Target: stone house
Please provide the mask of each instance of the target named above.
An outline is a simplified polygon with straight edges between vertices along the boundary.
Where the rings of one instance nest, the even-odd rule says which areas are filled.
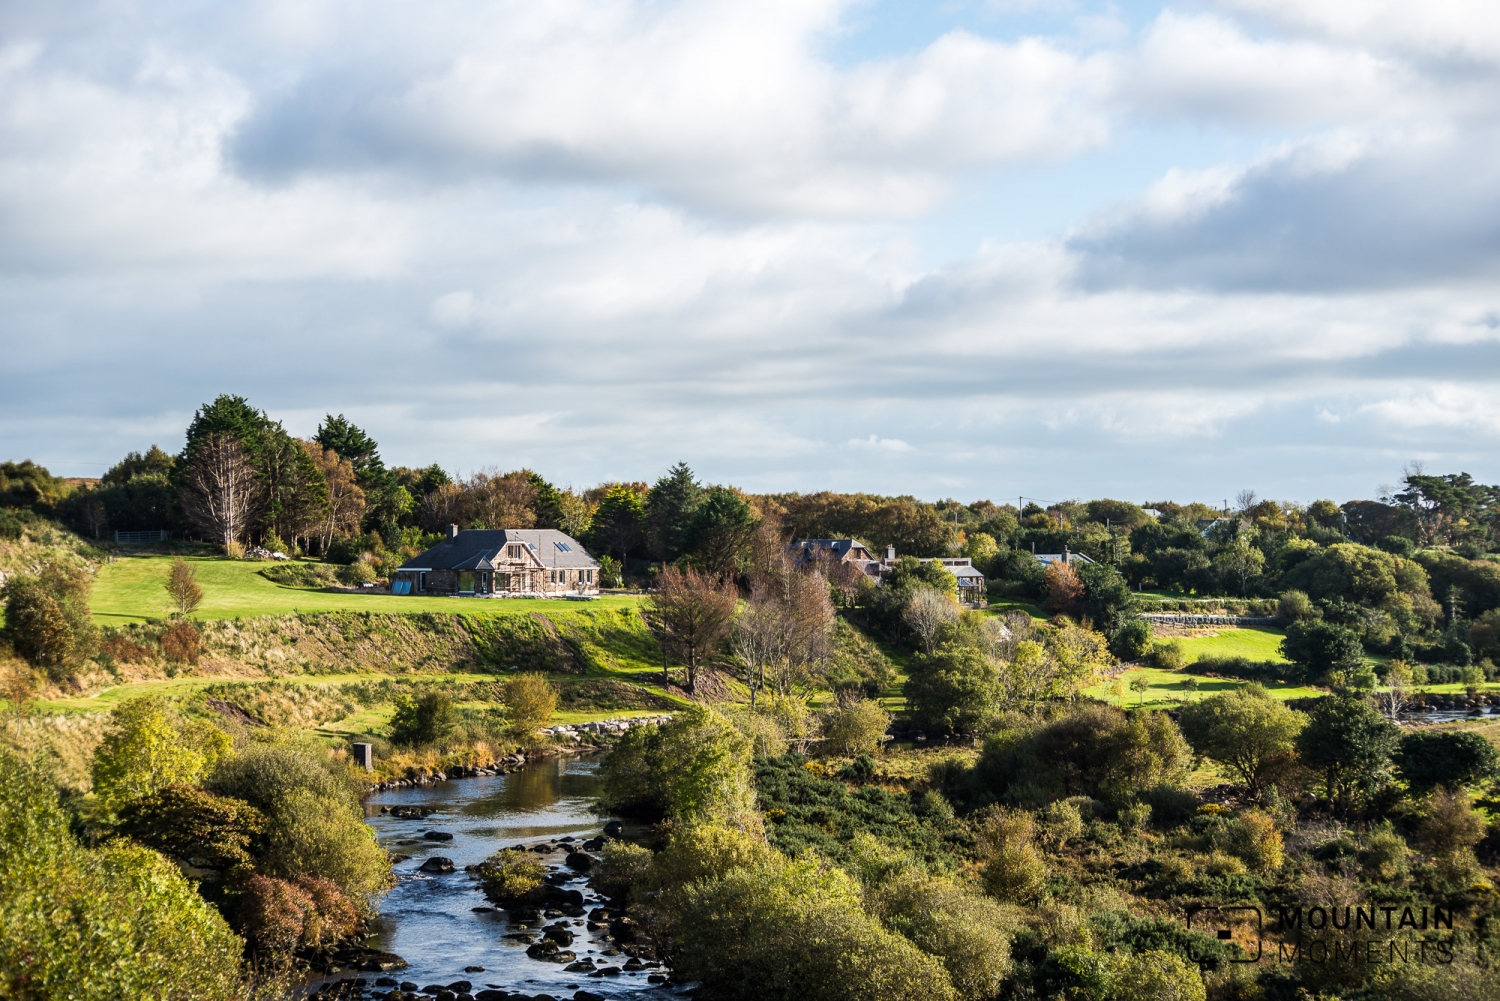
[[[444,541],[399,566],[392,581],[392,593],[484,597],[584,597],[599,595],[598,564],[577,541],[561,531],[549,529],[460,530],[452,524]]]

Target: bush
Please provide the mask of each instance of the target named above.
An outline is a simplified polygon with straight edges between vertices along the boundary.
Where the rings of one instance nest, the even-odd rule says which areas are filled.
[[[1181,728],[1196,752],[1229,768],[1253,796],[1258,797],[1269,782],[1288,767],[1294,758],[1297,738],[1307,723],[1307,716],[1264,694],[1238,690],[1190,703],[1181,710]]]
[[[1486,827],[1484,818],[1474,810],[1467,795],[1461,792],[1438,791],[1429,798],[1418,831],[1418,842],[1425,851],[1440,859],[1450,859],[1471,849],[1485,837]]]
[[[874,701],[860,699],[846,706],[834,708],[825,714],[823,722],[824,748],[830,755],[854,755],[879,750],[892,716]]]
[[[508,679],[504,684],[503,693],[510,720],[512,731],[519,737],[528,739],[534,736],[537,730],[549,724],[556,709],[559,693],[545,676],[536,672],[525,672]]]
[[[1044,809],[1041,816],[1041,823],[1043,839],[1058,848],[1063,848],[1069,841],[1078,837],[1083,831],[1083,818],[1078,806],[1070,801],[1059,801],[1051,804]]]
[[[231,1001],[249,996],[239,966],[243,943],[170,862],[148,849],[122,843],[94,851],[80,846],[71,833],[50,777],[29,763],[0,750],[0,869],[6,874],[0,888],[0,997],[44,1001],[80,998],[210,998]]]
[[[444,692],[433,691],[425,694],[415,701],[405,694],[397,697],[395,710],[390,725],[390,738],[394,744],[409,746],[426,746],[442,740],[451,734],[457,724],[452,698]]]
[[[1199,804],[1197,795],[1190,789],[1163,783],[1144,790],[1137,796],[1141,803],[1150,806],[1150,816],[1158,827],[1169,829],[1187,823],[1195,814]]]
[[[1110,650],[1121,661],[1139,661],[1150,653],[1153,643],[1151,624],[1144,619],[1136,617],[1128,619],[1120,625],[1111,636],[1109,644]]]
[[[391,885],[391,862],[361,815],[350,811],[344,803],[326,800],[308,789],[298,789],[281,796],[271,808],[260,867],[266,874],[292,880],[314,876],[330,879],[362,909],[368,912],[373,897]]]
[[[874,836],[936,868],[957,868],[972,851],[972,839],[965,826],[952,822],[946,810],[934,810],[919,797],[872,785],[852,790],[844,782],[822,777],[818,764],[791,753],[779,759],[757,761],[755,778],[758,801],[769,819],[767,835],[774,847],[790,855],[814,848],[822,855],[841,862],[859,835]]]
[[[981,732],[987,729],[994,716],[1001,693],[999,673],[995,665],[979,651],[970,647],[948,644],[933,653],[912,658],[909,676],[903,687],[912,719],[922,724],[958,732]]]
[[[1217,840],[1227,852],[1241,860],[1251,870],[1259,873],[1272,872],[1280,868],[1284,859],[1283,839],[1272,817],[1263,811],[1249,810],[1240,817],[1226,825]]]
[[[175,664],[192,665],[197,663],[203,651],[204,646],[201,634],[193,624],[185,620],[180,620],[173,623],[162,632],[159,641],[164,655],[168,661]]]
[[[607,810],[655,819],[666,817],[685,823],[719,823],[756,830],[761,824],[750,779],[751,744],[726,718],[708,707],[695,705],[683,710],[668,725],[632,727],[617,743],[599,767],[604,789],[602,803]]]
[[[1364,877],[1373,882],[1388,883],[1400,876],[1405,868],[1405,861],[1408,849],[1406,843],[1393,828],[1389,821],[1385,821],[1371,830],[1364,840],[1364,845],[1360,860]]]
[[[1186,665],[1187,661],[1186,649],[1179,640],[1159,640],[1152,647],[1150,657],[1154,666],[1166,670],[1179,670]]]
[[[1281,594],[1277,602],[1276,620],[1284,626],[1294,622],[1317,620],[1323,615],[1304,591],[1289,589]]]
[[[600,860],[591,872],[592,884],[605,895],[616,899],[625,897],[636,883],[644,879],[651,867],[653,856],[649,849],[629,842],[616,841],[608,844],[603,849]]]
[[[1304,677],[1311,680],[1328,679],[1331,684],[1347,685],[1363,665],[1364,650],[1357,635],[1343,626],[1320,621],[1298,621],[1290,624],[1281,645],[1281,653],[1288,659],[1302,668]]]
[[[1321,699],[1314,706],[1307,725],[1297,737],[1297,747],[1304,763],[1322,774],[1327,795],[1341,811],[1346,811],[1358,797],[1366,794],[1382,782],[1398,735],[1397,728],[1377,712],[1365,697],[1339,696]]]
[[[994,798],[1025,805],[1040,805],[1077,794],[1123,802],[1133,799],[1138,790],[1162,783],[1175,783],[1186,776],[1191,764],[1191,750],[1175,723],[1163,712],[1135,712],[1129,714],[1110,706],[1088,705],[1027,732],[1001,734],[986,741],[972,776],[977,789]]]
[[[1399,773],[1414,792],[1426,792],[1438,786],[1459,789],[1495,776],[1500,769],[1500,757],[1490,743],[1480,733],[1470,730],[1444,731],[1420,730],[1402,735],[1393,757]]]
[[[273,582],[292,587],[318,588],[331,586],[338,581],[337,568],[328,564],[316,563],[288,562],[262,568],[259,573]]]
[[[363,559],[358,559],[353,562],[340,567],[337,571],[338,580],[347,586],[357,586],[376,581],[376,574],[374,568],[369,562]]]
[[[706,992],[728,1001],[758,1001],[766,997],[796,997],[814,1001],[893,1001],[920,998],[942,1001],[956,997],[943,965],[900,936],[885,930],[861,909],[858,886],[840,871],[828,867],[813,855],[790,861],[772,857],[766,864],[732,870],[722,876],[685,886],[672,902],[672,925],[688,932],[676,939],[674,974],[703,983]]]
[[[212,794],[191,786],[178,784],[166,787],[124,805],[119,811],[120,831],[138,842],[182,861],[199,859],[195,864],[212,869],[228,870],[233,876],[247,873],[254,865],[249,849],[266,827],[266,817],[259,810],[242,800]]]
[[[983,882],[986,892],[1002,901],[1023,904],[1033,901],[1040,892],[1047,878],[1047,867],[1035,844],[1035,820],[1029,813],[1017,811],[992,811],[981,823],[979,835],[979,854],[983,869]]]
[[[898,933],[927,954],[939,958],[960,998],[975,1001],[996,997],[1011,968],[1011,937],[1018,915],[995,902],[966,891],[947,879],[935,878],[910,869],[869,889],[867,905],[887,928]]]
[[[543,885],[547,870],[542,861],[533,853],[518,849],[506,849],[492,855],[479,866],[478,875],[483,891],[488,899],[500,904],[532,900]]]
[[[1114,957],[1109,977],[1108,997],[1113,1001],[1206,1001],[1207,991],[1196,965],[1173,953],[1158,951],[1148,951],[1131,955],[1118,955]]]
[[[51,565],[35,576],[20,574],[10,577],[0,589],[0,597],[5,603],[4,617],[6,633],[16,653],[55,680],[60,680],[94,653],[97,643],[97,632],[90,616],[88,601],[90,582],[87,572],[79,568]]]
[[[130,700],[112,710],[109,727],[94,754],[92,773],[94,790],[109,810],[172,785],[196,783],[206,770],[231,750],[229,735],[209,722],[185,719],[163,698],[146,696]]]
[[[337,886],[328,879],[304,877],[294,882],[257,875],[246,882],[235,914],[245,934],[261,948],[272,952],[289,952],[300,946],[315,947],[336,943],[353,935],[359,924],[359,912]]]

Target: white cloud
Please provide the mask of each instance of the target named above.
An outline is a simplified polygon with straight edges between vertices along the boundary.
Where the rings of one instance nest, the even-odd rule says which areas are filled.
[[[1488,61],[1500,61],[1500,6],[1471,0],[1424,0],[1420,4],[1401,0],[1321,0],[1311,3],[1300,0],[1214,0],[1220,8],[1239,13],[1257,15],[1284,27],[1313,32],[1334,41],[1372,46],[1391,51],[1408,52],[1436,59],[1457,57]]]
[[[846,444],[852,447],[897,454],[917,451],[914,447],[906,442],[896,438],[881,438],[872,433],[867,438],[850,438]]]

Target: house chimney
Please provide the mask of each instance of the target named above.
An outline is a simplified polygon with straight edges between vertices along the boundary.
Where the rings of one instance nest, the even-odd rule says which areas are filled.
[[[896,549],[894,545],[888,545],[886,549],[886,560],[889,562],[894,562],[896,555]]]
[[[1063,562],[1066,564],[1070,564],[1070,554],[1069,547],[1065,544],[1064,548],[1063,557]]]
[[[459,530],[457,524],[450,524],[448,527],[448,537],[451,539],[456,538]]]

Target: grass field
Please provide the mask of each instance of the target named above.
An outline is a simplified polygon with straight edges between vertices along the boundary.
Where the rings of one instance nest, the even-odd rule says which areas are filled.
[[[1114,680],[1086,689],[1085,695],[1105,700],[1124,708],[1170,708],[1191,700],[1195,700],[1244,687],[1248,682],[1233,679],[1215,678],[1194,674],[1189,671],[1170,671],[1154,668],[1133,668],[1118,676],[1125,686],[1123,696],[1116,696],[1109,691]],[[1277,699],[1285,700],[1323,695],[1327,692],[1307,686],[1282,685],[1268,686],[1268,691]],[[1146,677],[1151,686],[1144,694],[1129,690],[1130,681],[1141,676]],[[1187,684],[1190,678],[1199,682],[1196,691],[1190,690]]]
[[[522,613],[553,610],[568,603],[542,599],[474,599],[349,593],[287,587],[268,580],[257,572],[270,564],[251,561],[189,557],[205,598],[192,617],[199,620],[251,617],[299,612],[358,611],[410,613],[432,611],[466,614]],[[91,605],[97,625],[118,625],[165,618],[172,609],[163,585],[172,559],[162,556],[131,556],[101,566],[96,576]],[[593,608],[634,607],[641,599],[625,596],[607,596],[578,606]]]
[[[1280,644],[1286,633],[1280,630],[1265,628],[1226,628],[1211,636],[1187,637],[1179,639],[1187,653],[1189,663],[1193,663],[1205,656],[1224,657],[1243,657],[1250,660],[1283,662],[1287,659],[1280,654]]]

